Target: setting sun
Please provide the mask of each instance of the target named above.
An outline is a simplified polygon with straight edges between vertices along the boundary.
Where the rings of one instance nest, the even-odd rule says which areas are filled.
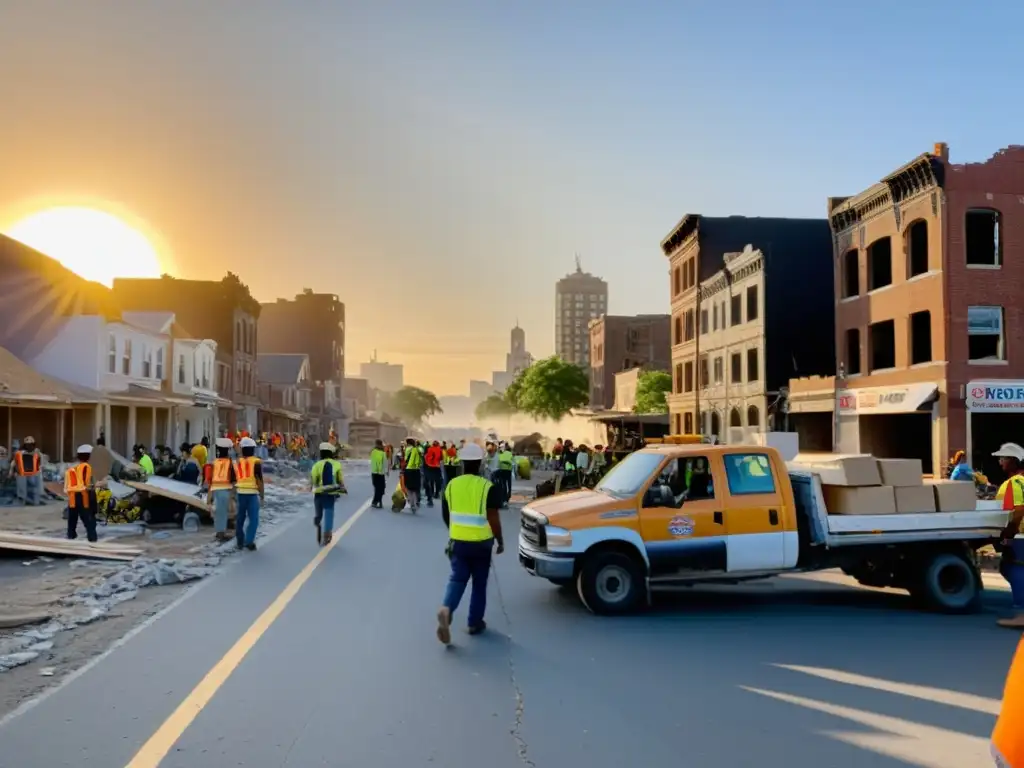
[[[6,228],[5,234],[57,260],[66,267],[85,278],[111,287],[114,277],[157,277],[162,273],[161,261],[156,249],[145,235],[116,216],[99,210],[81,207],[54,207],[29,215]]]

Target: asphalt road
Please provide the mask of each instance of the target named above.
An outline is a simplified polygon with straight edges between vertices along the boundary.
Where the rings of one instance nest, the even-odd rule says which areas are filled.
[[[916,612],[901,594],[849,587],[842,579],[793,577],[742,587],[696,589],[661,597],[651,613],[624,619],[593,618],[570,593],[527,575],[516,561],[516,515],[504,516],[509,548],[497,561],[489,593],[488,633],[477,638],[464,635],[465,603],[456,615],[456,646],[447,650],[434,639],[434,617],[447,577],[444,528],[437,507],[416,516],[366,509],[328,552],[318,555],[310,521],[297,522],[257,551],[243,555],[78,676],[0,725],[0,766],[14,768],[295,766],[494,768],[577,766],[619,768],[785,766],[962,768],[989,764],[987,745],[1005,674],[1018,634],[994,626],[994,612],[1006,604],[1005,593],[991,596],[986,614],[947,618]],[[352,480],[337,528],[369,498],[368,481]]]

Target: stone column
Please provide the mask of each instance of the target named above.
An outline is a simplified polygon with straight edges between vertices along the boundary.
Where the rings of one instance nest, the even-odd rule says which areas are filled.
[[[126,452],[130,458],[131,449],[137,442],[137,437],[136,433],[137,427],[137,407],[134,405],[129,405]]]

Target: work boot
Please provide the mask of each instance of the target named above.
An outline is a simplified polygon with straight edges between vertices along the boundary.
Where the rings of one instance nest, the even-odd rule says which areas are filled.
[[[255,551],[257,550],[257,546],[255,543],[251,543],[244,546],[249,551]]]
[[[467,630],[468,634],[473,635],[478,635],[482,633],[487,629],[486,621],[482,620],[477,624],[469,626]]]
[[[1003,627],[1024,630],[1024,613],[1020,613],[1012,617],[1004,618],[997,620],[997,624]]]
[[[323,535],[323,546],[328,546],[331,542],[333,538],[333,531],[326,531]]]
[[[443,644],[447,646],[451,644],[451,634],[450,630],[451,618],[451,613],[449,607],[443,606],[437,611],[437,624],[436,634],[439,641]]]
[[[315,528],[316,532],[316,540],[318,545],[322,543],[322,529],[320,521],[314,521]]]

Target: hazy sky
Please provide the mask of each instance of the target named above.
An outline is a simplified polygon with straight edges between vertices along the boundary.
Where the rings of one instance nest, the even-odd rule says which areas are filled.
[[[855,193],[940,140],[949,142],[953,161],[983,160],[1003,145],[1024,141],[1020,45],[1024,3],[862,1],[854,5],[809,0],[625,3],[569,1],[339,0],[0,0],[0,222],[41,202],[110,201],[130,211],[158,232],[179,276],[218,279],[228,268],[239,273],[261,301],[292,295],[306,287],[338,293],[347,304],[349,374],[376,348],[381,359],[406,364],[406,381],[456,395],[503,364],[510,329],[517,317],[536,356],[553,350],[553,282],[573,267],[573,252],[580,251],[585,269],[609,280],[611,313],[668,312],[667,266],[657,244],[683,213],[824,216],[826,196]]]

